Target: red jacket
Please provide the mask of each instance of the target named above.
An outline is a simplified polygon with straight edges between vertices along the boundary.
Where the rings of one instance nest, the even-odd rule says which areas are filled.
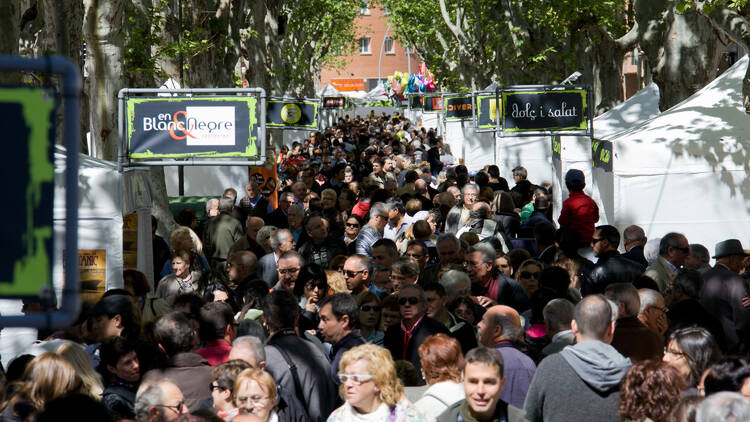
[[[578,232],[581,237],[581,243],[589,243],[593,236],[595,224],[599,219],[599,210],[597,204],[582,191],[570,193],[569,198],[564,201],[560,216],[558,220],[561,227],[567,226]]]

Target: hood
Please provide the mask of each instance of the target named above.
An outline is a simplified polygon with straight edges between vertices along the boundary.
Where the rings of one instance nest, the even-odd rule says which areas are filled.
[[[585,341],[575,345],[566,347],[561,351],[561,355],[585,383],[598,392],[605,392],[618,387],[631,364],[630,360],[622,355],[610,345],[599,341]]]

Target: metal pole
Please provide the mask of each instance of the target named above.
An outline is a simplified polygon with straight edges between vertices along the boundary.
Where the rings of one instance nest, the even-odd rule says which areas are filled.
[[[180,82],[181,86],[185,86],[184,79],[184,58],[182,46],[183,16],[183,4],[182,0],[179,0],[178,25],[179,25],[178,40],[178,44],[180,49],[179,60],[179,74]],[[184,196],[184,166],[178,166],[178,194],[180,197]]]
[[[383,38],[383,42],[381,44],[378,67],[378,85],[382,84],[381,71],[382,57],[383,53],[385,40],[391,27],[391,26],[390,22],[387,27]]]

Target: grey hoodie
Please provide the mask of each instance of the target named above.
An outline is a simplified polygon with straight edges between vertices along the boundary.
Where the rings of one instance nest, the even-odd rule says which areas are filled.
[[[631,365],[630,359],[623,356],[611,345],[596,340],[592,340],[565,347],[560,354],[582,380],[593,389],[602,392],[607,392],[614,388],[618,388],[622,379]]]

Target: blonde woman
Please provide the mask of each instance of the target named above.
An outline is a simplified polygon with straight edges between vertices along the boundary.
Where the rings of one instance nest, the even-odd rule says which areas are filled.
[[[101,375],[95,371],[87,354],[84,348],[73,342],[65,342],[56,349],[55,353],[60,356],[73,366],[77,375],[80,377],[82,385],[79,391],[80,393],[88,395],[97,400],[101,399],[103,391],[103,385]]]
[[[406,400],[403,388],[397,376],[393,361],[389,352],[384,348],[370,344],[355,347],[344,353],[339,365],[340,395],[346,402],[329,416],[328,422],[340,422],[354,420],[360,420],[410,422],[426,420],[413,404]]]
[[[234,404],[239,410],[239,415],[250,414],[257,416],[263,422],[279,422],[279,416],[276,408],[277,398],[277,391],[276,384],[271,375],[263,370],[255,368],[250,368],[241,372],[237,377],[234,384],[233,395]]]
[[[46,403],[67,393],[78,391],[81,385],[81,379],[77,376],[74,368],[63,357],[51,352],[46,352],[33,359],[26,368],[21,382],[16,387],[15,391],[8,401],[3,404],[0,420],[5,421],[19,421],[32,420],[36,414],[44,410]]]

